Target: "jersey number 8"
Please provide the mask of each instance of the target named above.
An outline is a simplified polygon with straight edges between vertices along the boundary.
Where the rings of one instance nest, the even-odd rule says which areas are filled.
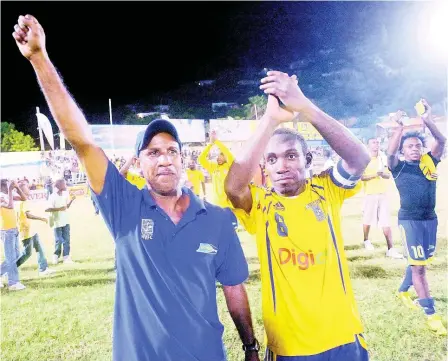
[[[288,235],[288,229],[285,223],[284,222],[284,217],[277,213],[275,213],[275,218],[277,225],[277,231],[279,236],[283,237],[287,237]]]

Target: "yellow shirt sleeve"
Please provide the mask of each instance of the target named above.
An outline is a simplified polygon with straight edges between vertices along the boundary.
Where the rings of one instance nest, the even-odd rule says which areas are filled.
[[[313,176],[312,182],[315,186],[316,192],[322,195],[327,198],[330,198],[331,202],[335,202],[337,206],[342,206],[343,202],[347,199],[353,196],[359,192],[362,188],[362,182],[358,181],[354,188],[347,189],[339,186],[334,183],[331,178],[330,173],[333,169],[329,169],[314,177]]]
[[[208,159],[208,156],[213,145],[214,144],[208,144],[204,150],[201,153],[198,158],[198,161],[201,166],[209,173],[213,173],[216,169],[217,165],[217,163],[213,162]]]

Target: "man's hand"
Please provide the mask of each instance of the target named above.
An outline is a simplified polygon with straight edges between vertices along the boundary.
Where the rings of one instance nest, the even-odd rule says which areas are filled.
[[[271,95],[268,95],[268,98],[267,107],[264,115],[276,121],[278,124],[292,121],[297,114],[293,112],[283,108],[280,105],[278,99]]]
[[[298,85],[297,77],[295,76],[290,77],[288,74],[277,71],[269,71],[266,77],[262,79],[260,89],[264,90],[264,93],[277,96],[283,103],[290,112],[299,112],[313,105],[308,98],[306,98]]]
[[[21,15],[18,19],[18,24],[15,25],[14,28],[13,36],[19,49],[23,56],[29,60],[33,57],[37,55],[46,55],[45,42],[45,35],[44,31],[42,27],[34,17],[30,15],[23,16]]]
[[[217,139],[216,131],[214,130],[213,129],[210,133],[210,143],[214,143]]]
[[[390,117],[391,120],[395,122],[401,127],[403,127],[403,119],[405,115],[405,112],[401,111],[403,110],[398,110],[394,115]]]
[[[429,120],[430,122],[432,119],[432,109],[431,107],[425,99],[421,99],[422,102],[425,107],[426,110],[424,114],[422,116],[421,114],[421,118],[425,123]]]
[[[18,188],[18,185],[16,181],[12,180],[9,185],[9,190],[11,191],[16,188]]]

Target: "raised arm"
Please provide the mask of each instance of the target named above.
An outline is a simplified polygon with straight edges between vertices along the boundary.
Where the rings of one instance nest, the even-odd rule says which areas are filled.
[[[230,165],[233,163],[234,159],[234,157],[230,150],[220,141],[217,138],[214,142],[214,143],[224,155],[226,159],[228,164]]]
[[[251,209],[253,201],[249,186],[257,170],[265,148],[274,131],[280,123],[290,121],[294,118],[294,114],[280,107],[277,99],[273,96],[269,96],[266,112],[261,119],[253,135],[245,143],[242,150],[238,154],[231,166],[225,181],[225,190],[228,197],[234,207],[242,209],[249,213]]]
[[[120,169],[119,171],[122,176],[123,174],[123,177],[126,177],[129,169],[131,165],[132,165],[136,158],[135,156],[131,156],[126,162]]]
[[[394,115],[391,119],[399,125],[389,140],[388,144],[387,155],[387,161],[389,169],[393,170],[398,164],[399,160],[398,156],[398,152],[401,140],[403,133],[403,124],[402,119],[405,113],[399,110]]]
[[[438,128],[433,120],[431,108],[425,99],[421,99],[426,108],[425,114],[421,117],[424,123],[431,133],[434,138],[434,142],[432,146],[431,153],[433,157],[439,160],[443,154],[447,139],[441,132]]]
[[[270,71],[262,81],[263,85],[260,87],[265,93],[277,96],[290,111],[296,112],[300,113],[300,120],[310,122],[319,132],[322,136],[342,159],[342,166],[346,172],[352,176],[361,176],[370,161],[370,157],[364,144],[359,140],[343,125],[321,110],[305,97],[296,80],[284,73],[276,71]]]
[[[213,143],[209,143],[204,149],[198,157],[198,161],[201,166],[209,173],[211,173],[213,169],[213,162],[208,159],[210,151],[213,145]]]
[[[96,193],[102,193],[108,162],[107,158],[102,149],[95,145],[87,122],[82,112],[68,91],[56,69],[50,60],[45,47],[45,34],[43,28],[34,17],[27,15],[19,17],[18,23],[14,28],[13,36],[22,55],[29,60],[35,72],[42,91],[52,114],[59,128],[67,140],[71,143],[84,167],[89,180],[89,184]]]

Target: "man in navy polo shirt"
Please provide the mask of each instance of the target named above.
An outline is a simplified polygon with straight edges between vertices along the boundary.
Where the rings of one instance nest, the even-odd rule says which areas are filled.
[[[248,278],[248,267],[239,241],[232,224],[233,215],[229,209],[223,209],[201,201],[189,189],[179,187],[182,169],[181,144],[176,130],[170,122],[163,120],[153,121],[138,140],[136,149],[147,186],[141,190],[126,181],[100,148],[95,144],[85,117],[67,90],[45,51],[45,33],[36,18],[20,16],[13,35],[20,51],[32,64],[53,116],[65,137],[73,146],[86,171],[95,200],[116,243],[117,272],[114,326],[113,359],[119,361],[221,361],[226,359],[222,341],[223,327],[218,317],[216,295],[216,279],[222,284],[228,308],[238,330],[246,352],[246,360],[257,361],[259,347],[253,333],[247,295],[242,283]]]

